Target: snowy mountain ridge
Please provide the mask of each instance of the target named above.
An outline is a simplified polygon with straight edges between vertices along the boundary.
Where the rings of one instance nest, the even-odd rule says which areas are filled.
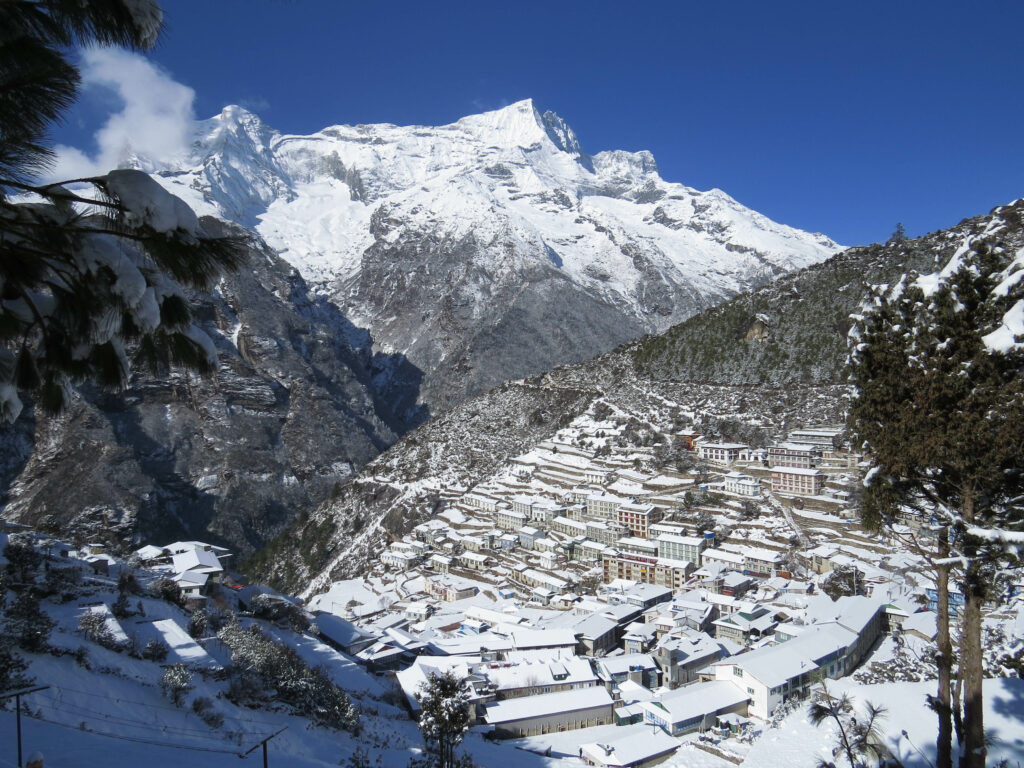
[[[506,380],[593,356],[645,333],[661,331],[722,300],[785,273],[823,260],[840,248],[829,238],[783,226],[749,210],[718,189],[702,192],[662,179],[650,152],[607,151],[588,156],[566,121],[527,100],[439,127],[380,125],[331,126],[309,136],[284,135],[268,127],[254,114],[234,105],[196,126],[191,155],[156,176],[201,213],[219,216],[253,228],[355,324],[367,328],[379,350],[404,354],[427,375],[422,399],[447,405]],[[443,392],[455,376],[461,380],[451,395]]]

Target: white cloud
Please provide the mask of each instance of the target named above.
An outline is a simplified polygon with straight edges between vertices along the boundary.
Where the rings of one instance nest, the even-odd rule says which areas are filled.
[[[104,173],[116,167],[131,155],[139,158],[144,169],[151,170],[164,166],[186,153],[194,121],[193,104],[195,93],[193,89],[176,81],[141,55],[117,48],[92,48],[84,51],[81,67],[82,80],[85,88],[103,88],[113,92],[124,102],[121,111],[111,115],[95,135],[96,151],[92,156],[74,147],[56,146],[57,161],[50,176],[55,179],[68,179]]]

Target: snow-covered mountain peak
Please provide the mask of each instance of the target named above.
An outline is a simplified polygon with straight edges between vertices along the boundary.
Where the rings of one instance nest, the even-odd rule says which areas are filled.
[[[453,125],[465,131],[484,144],[499,147],[531,147],[550,137],[542,115],[535,106],[532,99],[525,99],[502,108],[462,118]]]
[[[833,241],[773,222],[716,190],[705,193],[662,179],[651,152],[607,151],[588,156],[567,122],[528,99],[443,126],[335,125],[308,136],[280,134],[244,108],[230,107],[197,126],[191,158],[160,174],[161,181],[202,213],[213,213],[253,228],[353,322],[368,329],[382,350],[403,354],[423,371],[458,371],[458,386],[472,392],[554,365],[588,357],[647,332],[660,331],[713,304],[778,275],[825,259],[840,248]]]
[[[197,124],[193,146],[199,152],[206,154],[226,151],[227,147],[254,149],[258,151],[266,151],[278,133],[264,123],[258,115],[242,107],[235,105],[230,105],[223,108],[220,114]]]

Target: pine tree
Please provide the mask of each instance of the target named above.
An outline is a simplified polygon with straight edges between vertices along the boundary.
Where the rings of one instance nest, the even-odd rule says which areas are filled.
[[[910,275],[892,290],[882,290],[856,324],[851,367],[857,394],[851,406],[850,424],[873,463],[861,513],[870,525],[898,523],[910,512],[924,524],[920,550],[933,565],[939,600],[939,691],[934,703],[938,715],[937,768],[949,768],[952,762],[950,713],[962,738],[963,767],[983,766],[986,753],[982,704],[981,608],[1000,572],[1016,559],[1014,552],[1024,541],[1024,516],[1019,501],[1024,490],[1024,356],[1019,343],[996,343],[1008,314],[1024,297],[1020,268],[999,239],[1002,224],[997,216],[987,236],[970,244],[940,273],[922,278]],[[965,595],[958,663],[963,686],[962,705],[951,696],[952,668],[948,599],[950,578]]]
[[[50,633],[56,623],[41,609],[39,599],[33,590],[26,589],[19,594],[7,611],[6,631],[23,650],[36,653],[46,651]]]
[[[160,686],[165,695],[178,707],[182,706],[185,697],[194,687],[192,683],[193,675],[183,664],[175,664],[166,667],[161,679]]]
[[[23,674],[28,668],[27,663],[13,650],[11,641],[4,637],[0,636],[0,691],[5,691],[27,686],[31,683],[31,679]]]
[[[133,363],[160,373],[173,365],[205,373],[214,370],[217,355],[210,339],[193,323],[182,287],[209,288],[223,269],[235,268],[241,261],[241,243],[235,239],[209,236],[191,209],[140,171],[118,170],[93,178],[74,180],[86,190],[72,193],[67,184],[38,185],[31,179],[51,161],[52,153],[45,144],[46,131],[76,97],[79,75],[65,55],[70,44],[116,44],[142,50],[154,45],[163,15],[153,0],[13,0],[0,4],[0,420],[14,421],[23,407],[19,393],[33,395],[44,409],[57,412],[68,404],[73,384],[90,381],[115,390],[126,386]],[[11,196],[26,193],[36,196],[29,202],[18,202]]]
[[[419,720],[419,726],[429,753],[435,757],[437,768],[454,768],[457,764],[454,750],[462,741],[470,725],[468,694],[465,688],[464,681],[450,671],[440,674],[432,672],[426,682],[420,687],[417,697],[421,710]]]

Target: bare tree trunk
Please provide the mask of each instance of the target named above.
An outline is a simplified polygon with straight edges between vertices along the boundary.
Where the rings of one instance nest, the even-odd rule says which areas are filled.
[[[961,623],[959,665],[959,676],[962,686],[963,739],[960,768],[984,768],[987,750],[985,740],[983,702],[983,653],[981,639],[983,602],[988,590],[978,548],[968,535],[962,543],[966,563],[963,569],[963,580],[964,607]],[[969,525],[975,522],[977,512],[973,490],[969,488],[964,490],[961,511],[964,521]]]
[[[981,640],[981,610],[986,590],[977,571],[977,566],[972,564],[968,567],[960,653],[960,663],[963,675],[963,695],[964,747],[961,768],[983,768],[986,760],[986,751],[983,712],[983,664]]]
[[[950,566],[944,564],[936,565],[937,611],[937,658],[938,688],[934,706],[938,720],[938,729],[936,741],[936,759],[935,768],[952,768],[952,710],[951,695],[953,656],[949,617],[949,588]],[[944,528],[938,534],[938,551],[939,559],[949,558],[948,529]]]

